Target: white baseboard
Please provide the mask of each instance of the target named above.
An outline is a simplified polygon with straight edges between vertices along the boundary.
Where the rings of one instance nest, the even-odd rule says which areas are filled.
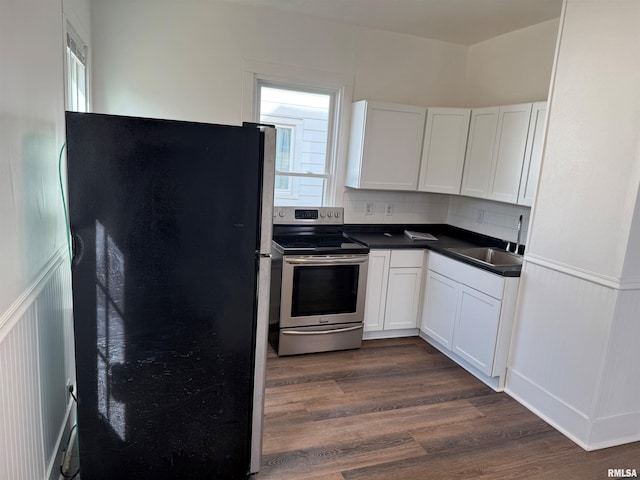
[[[76,422],[75,405],[73,400],[70,395],[70,400],[67,408],[67,412],[64,421],[61,426],[58,436],[57,449],[53,454],[50,459],[47,470],[48,474],[46,478],[49,480],[64,480],[64,477],[60,473],[60,466],[62,462],[63,454],[68,447],[67,443],[70,436],[71,430]]]
[[[497,392],[501,392],[504,387],[500,377],[491,377],[480,371],[461,357],[441,345],[422,331],[420,331],[419,336],[432,346],[448,357],[461,367]]]
[[[588,441],[590,428],[590,422],[588,416],[552,394],[539,385],[513,369],[508,368],[505,392],[531,411],[562,433],[585,450],[590,450]]]
[[[588,450],[594,450],[601,449],[633,442],[640,441],[640,433],[637,428],[640,424],[640,411],[623,414],[597,419],[592,423],[591,434],[590,434]]]
[[[383,339],[392,338],[396,338],[414,336],[418,336],[420,330],[416,329],[407,329],[391,330],[369,331],[363,333],[363,340]]]

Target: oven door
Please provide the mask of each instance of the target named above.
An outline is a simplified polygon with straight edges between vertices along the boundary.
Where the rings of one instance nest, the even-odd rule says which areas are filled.
[[[280,328],[363,322],[368,264],[368,255],[284,255],[283,263],[280,320]]]

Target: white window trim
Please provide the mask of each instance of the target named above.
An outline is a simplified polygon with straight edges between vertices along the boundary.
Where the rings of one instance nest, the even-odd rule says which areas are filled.
[[[91,70],[91,51],[90,44],[85,40],[89,38],[89,34],[78,27],[79,21],[74,21],[75,15],[66,11],[63,16],[63,46],[64,70],[63,74],[64,82],[64,91],[65,111],[68,107],[69,103],[69,79],[68,77],[69,67],[67,55],[67,35],[70,35],[77,43],[82,44],[86,47],[85,57],[86,80],[85,91],[88,112],[92,111],[92,93]]]
[[[328,206],[343,206],[343,196],[345,188],[345,180],[353,86],[353,77],[347,75],[304,67],[245,60],[243,68],[242,92],[242,120],[249,122],[256,122],[259,114],[258,98],[259,100],[258,85],[259,81],[296,87],[335,92],[334,109],[332,117],[334,132],[332,145],[328,143],[327,147],[331,152],[328,167],[331,173],[331,181],[326,185],[324,204]]]
[[[292,137],[292,143],[291,158],[295,164],[292,167],[293,172],[278,171],[276,168],[276,175],[297,176],[296,171],[298,171],[299,156],[295,153],[301,151],[303,141],[302,136],[303,120],[289,117],[281,117],[270,115],[264,115],[262,116],[264,123],[270,123],[287,128],[291,128],[294,133]],[[286,193],[284,189],[277,189],[279,197],[295,200],[299,197],[299,192],[294,191],[293,182]],[[302,175],[306,176],[310,175]]]

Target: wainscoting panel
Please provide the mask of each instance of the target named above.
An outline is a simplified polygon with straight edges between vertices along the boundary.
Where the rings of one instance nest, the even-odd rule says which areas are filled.
[[[58,468],[58,450],[71,405],[71,399],[67,392],[67,379],[74,381],[73,351],[70,272],[65,249],[58,251],[37,278],[7,312],[0,317],[0,463],[2,470],[1,477],[13,480],[47,480]]]
[[[36,305],[32,304],[23,314],[12,330],[0,345],[0,380],[2,384],[0,391],[0,401],[2,412],[0,423],[2,430],[2,443],[4,447],[0,453],[5,457],[3,462],[5,475],[11,479],[40,479],[44,477],[45,462],[43,453],[40,377],[40,368],[38,354],[38,339]]]
[[[594,418],[595,403],[599,390],[599,380],[608,345],[608,340],[617,299],[618,291],[582,278],[529,262],[525,262],[521,278],[517,311],[507,376],[506,391],[583,447],[588,448],[591,422]]]
[[[510,370],[529,380],[587,417],[593,416],[593,401],[598,385],[598,377],[606,350],[617,294],[616,290],[526,261],[521,278],[515,326],[509,364]]]
[[[40,378],[42,401],[43,431],[44,453],[53,452],[57,449],[62,422],[66,417],[68,403],[71,399],[67,387],[67,379],[71,380],[65,368],[65,349],[74,345],[65,345],[65,331],[70,325],[70,311],[64,308],[65,288],[68,294],[70,282],[70,270],[61,266],[55,271],[36,300],[39,337],[40,365],[40,372],[44,373]]]
[[[609,342],[605,365],[603,370],[598,403],[589,442],[592,448],[603,448],[622,443],[640,440],[640,370],[638,366],[638,341],[640,337],[640,324],[638,320],[640,309],[640,290],[628,289],[620,292]]]

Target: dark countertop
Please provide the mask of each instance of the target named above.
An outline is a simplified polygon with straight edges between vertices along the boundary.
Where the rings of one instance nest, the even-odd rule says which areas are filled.
[[[469,247],[493,247],[504,249],[507,243],[501,240],[472,232],[448,225],[439,224],[431,225],[344,225],[343,234],[349,239],[363,244],[372,249],[409,249],[416,248],[427,249],[487,271],[506,277],[519,277],[521,272],[521,266],[493,266],[479,262],[449,251],[448,248]],[[438,240],[411,240],[404,235],[404,229],[419,232],[429,233],[435,236]],[[521,254],[524,249],[521,245]]]

